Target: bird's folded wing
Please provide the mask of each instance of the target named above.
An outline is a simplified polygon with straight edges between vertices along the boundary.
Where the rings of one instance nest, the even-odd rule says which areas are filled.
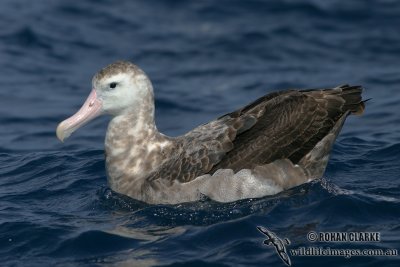
[[[218,169],[232,169],[236,172],[245,168],[251,168],[281,159],[288,159],[295,163],[301,160],[332,128],[348,109],[347,106],[361,104],[361,88],[356,88],[352,102],[347,103],[340,86],[334,90],[302,91],[285,91],[267,95],[241,109],[223,116],[209,123],[200,126],[176,139],[176,148],[174,152],[160,167],[148,177],[149,181],[162,178],[170,181],[189,182],[201,175],[208,173],[212,174]]]

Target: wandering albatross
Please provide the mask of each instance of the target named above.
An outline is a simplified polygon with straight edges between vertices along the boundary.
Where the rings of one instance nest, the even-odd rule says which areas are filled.
[[[361,97],[362,87],[343,85],[332,89],[292,90],[281,91],[265,95],[244,107],[200,126],[181,136],[169,137],[159,132],[156,127],[154,117],[154,97],[152,84],[144,72],[134,64],[124,61],[118,61],[100,70],[93,78],[91,92],[86,101],[77,113],[59,124],[56,131],[58,138],[63,141],[84,124],[102,114],[110,114],[112,118],[108,126],[105,142],[106,164],[109,187],[117,192],[148,203],[167,203],[172,204],[199,200],[204,195],[218,202],[230,202],[247,198],[254,198],[272,195],[320,177],[324,174],[332,146],[348,114],[363,114],[364,102]]]

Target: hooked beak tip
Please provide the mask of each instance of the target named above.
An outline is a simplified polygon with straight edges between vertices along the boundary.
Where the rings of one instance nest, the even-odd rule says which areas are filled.
[[[66,139],[76,130],[91,120],[102,114],[102,103],[97,97],[95,89],[92,90],[85,102],[78,112],[69,118],[63,121],[57,126],[56,133],[57,138],[62,142]]]
[[[64,133],[64,129],[62,127],[61,122],[57,127],[56,131],[56,135],[59,140],[63,143],[65,138],[63,131]]]

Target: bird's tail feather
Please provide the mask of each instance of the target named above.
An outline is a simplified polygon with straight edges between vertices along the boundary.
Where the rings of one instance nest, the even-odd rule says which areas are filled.
[[[363,86],[355,86],[343,85],[337,88],[340,90],[340,95],[345,101],[344,108],[345,110],[349,110],[352,114],[356,115],[360,115],[364,113],[365,107],[365,103],[370,99],[366,100],[362,100],[362,96],[361,95],[363,90]]]

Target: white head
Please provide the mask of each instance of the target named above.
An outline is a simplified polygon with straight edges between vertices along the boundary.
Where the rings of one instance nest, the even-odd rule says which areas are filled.
[[[141,107],[144,101],[149,99],[153,102],[153,89],[150,81],[144,72],[134,64],[124,61],[118,61],[100,70],[93,78],[92,83],[92,90],[89,96],[79,111],[71,117],[60,123],[57,128],[57,137],[62,141],[71,135],[76,130],[91,120],[103,114],[109,114],[113,116],[123,115],[125,113],[138,111],[136,110]]]

